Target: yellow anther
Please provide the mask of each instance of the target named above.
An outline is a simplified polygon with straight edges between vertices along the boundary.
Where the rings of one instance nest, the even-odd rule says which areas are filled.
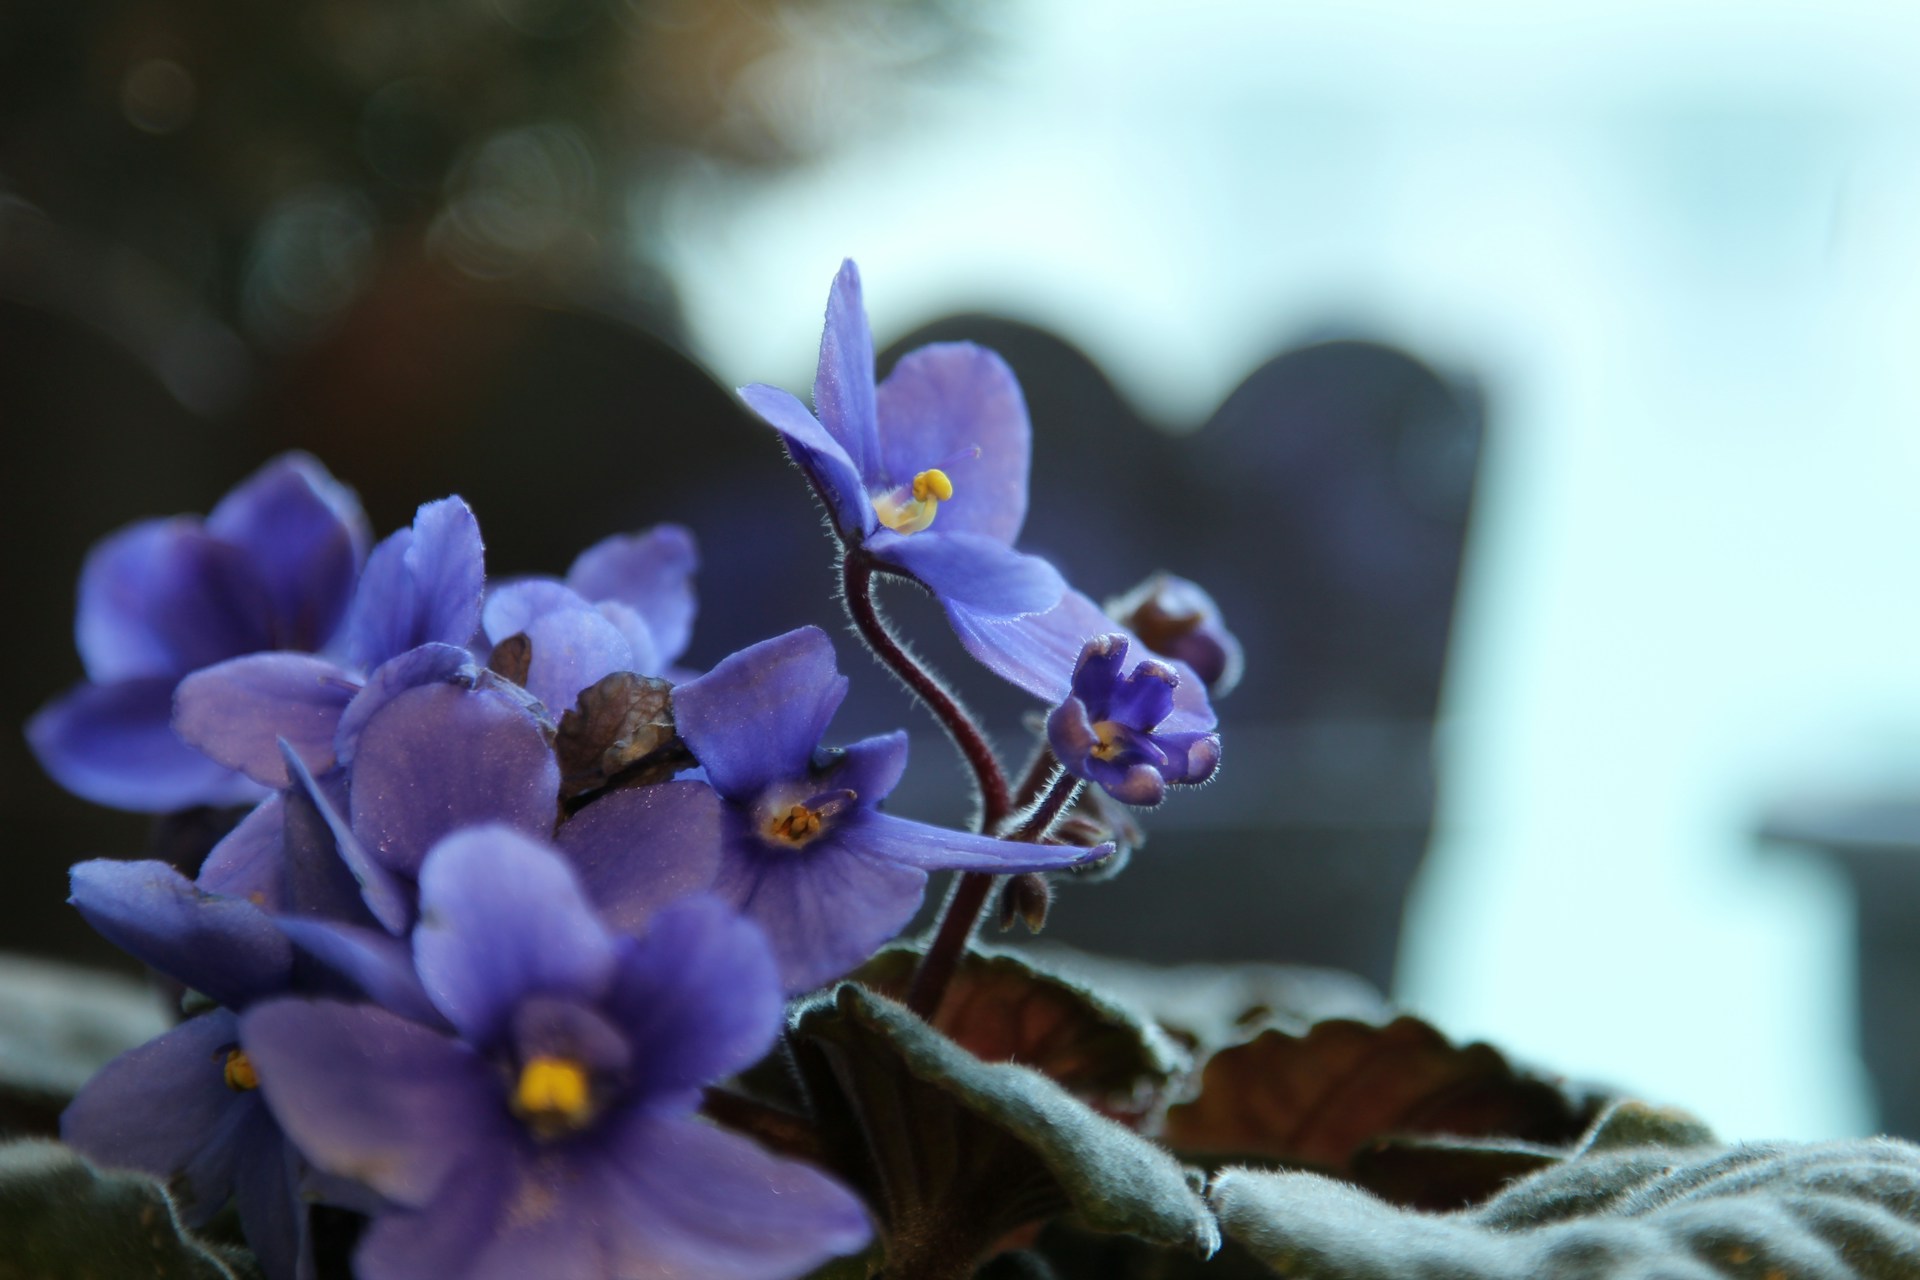
[[[918,501],[927,501],[930,497],[937,501],[951,500],[954,490],[951,480],[944,471],[937,469],[930,469],[917,473],[912,482],[913,497]]]
[[[1090,753],[1094,758],[1103,761],[1110,761],[1124,749],[1125,742],[1117,724],[1112,721],[1101,721],[1092,725],[1098,741]]]
[[[933,523],[940,502],[951,500],[955,490],[950,478],[944,471],[934,468],[917,473],[910,484],[899,487],[872,500],[877,517],[883,525],[904,535],[922,531]]]
[[[797,802],[768,825],[769,834],[776,838],[795,844],[801,844],[818,834],[822,826],[821,814]]]
[[[239,1047],[227,1051],[223,1066],[223,1076],[225,1084],[234,1091],[250,1091],[258,1088],[257,1074],[248,1056]]]
[[[567,1129],[581,1127],[590,1116],[591,1100],[588,1073],[579,1063],[563,1058],[537,1056],[527,1061],[522,1068],[512,1102],[515,1113],[539,1128]]]

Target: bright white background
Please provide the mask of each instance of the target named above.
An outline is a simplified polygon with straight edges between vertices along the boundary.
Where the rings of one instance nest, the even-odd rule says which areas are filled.
[[[1397,995],[1460,1037],[1483,1036],[1536,1061],[1696,1109],[1730,1137],[1818,1137],[1870,1130],[1873,1116],[1853,1054],[1851,902],[1839,876],[1805,860],[1760,856],[1750,831],[1773,802],[1819,789],[1920,780],[1920,73],[1920,5],[1580,1],[1169,6],[1144,0],[1008,0],[982,65],[866,119],[855,102],[830,103],[815,121],[846,133],[828,163],[769,183],[694,184],[664,215],[698,353],[725,379],[806,386],[826,285],[842,255],[859,258],[881,342],[936,314],[975,307],[1046,323],[1085,347],[1147,414],[1171,426],[1200,422],[1261,357],[1328,324],[1382,338],[1484,382],[1493,418],[1445,705],[1440,835],[1414,903]]]

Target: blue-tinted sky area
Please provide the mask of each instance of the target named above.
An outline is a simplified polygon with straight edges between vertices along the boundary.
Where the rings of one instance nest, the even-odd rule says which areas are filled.
[[[1316,332],[1360,333],[1399,345],[1486,389],[1489,438],[1444,701],[1438,838],[1411,909],[1396,995],[1458,1036],[1490,1038],[1523,1057],[1698,1110],[1730,1137],[1818,1137],[1871,1130],[1873,1106],[1852,1053],[1852,890],[1829,866],[1757,845],[1753,829],[1773,806],[1807,795],[1920,787],[1920,81],[1920,6],[1864,3],[1258,3],[1176,6],[1132,0],[1012,0],[994,10],[991,44],[974,65],[866,115],[852,102],[825,116],[845,135],[825,163],[751,186],[694,183],[668,206],[666,230],[697,353],[725,379],[805,385],[825,285],[842,255],[860,259],[882,342],[936,315],[974,307],[1046,324],[1091,352],[1144,414],[1174,430],[1199,421],[1266,355]]]

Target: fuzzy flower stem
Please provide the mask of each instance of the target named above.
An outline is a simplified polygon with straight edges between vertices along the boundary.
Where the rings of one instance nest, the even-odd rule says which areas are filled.
[[[1012,808],[1005,774],[983,732],[939,678],[921,664],[894,635],[874,604],[871,587],[876,566],[859,548],[849,548],[841,559],[844,603],[857,630],[874,655],[906,684],[942,725],[973,772],[981,797],[980,830],[991,832],[1004,821]]]
[[[995,876],[981,872],[967,872],[959,878],[944,905],[936,933],[913,976],[906,1003],[910,1009],[931,1023],[939,1008],[994,885]],[[1081,790],[1082,781],[1056,768],[1038,800],[1022,815],[1015,829],[1004,838],[1036,844],[1044,839]]]

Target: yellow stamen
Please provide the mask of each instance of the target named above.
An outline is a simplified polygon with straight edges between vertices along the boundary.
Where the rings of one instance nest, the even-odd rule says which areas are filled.
[[[539,1056],[527,1061],[523,1066],[512,1101],[514,1113],[540,1128],[569,1129],[581,1127],[590,1116],[591,1102],[589,1079],[586,1068],[569,1059]]]
[[[819,833],[823,824],[820,814],[804,805],[796,803],[769,824],[768,831],[772,837],[798,845],[802,844]]]
[[[902,486],[872,500],[877,517],[886,527],[903,534],[918,533],[933,523],[940,502],[952,500],[954,487],[947,473],[937,468],[917,472],[909,486]]]
[[[226,1054],[223,1066],[223,1076],[225,1084],[234,1091],[250,1091],[258,1088],[257,1074],[248,1056],[240,1048],[234,1048]]]
[[[1093,728],[1098,740],[1090,753],[1096,759],[1103,761],[1110,761],[1123,750],[1125,744],[1115,722],[1103,720],[1094,724]]]

